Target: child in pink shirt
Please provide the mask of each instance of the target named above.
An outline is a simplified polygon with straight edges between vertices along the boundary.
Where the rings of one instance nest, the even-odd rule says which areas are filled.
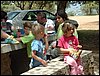
[[[83,46],[79,45],[79,43],[78,38],[77,38],[73,35],[74,31],[74,25],[71,24],[65,21],[62,27],[62,30],[64,34],[63,33],[63,37],[62,35],[58,40],[58,46],[60,49],[60,50],[64,55],[64,62],[70,65],[70,70],[71,68],[70,73],[70,75],[83,75],[83,66],[81,66],[80,55],[82,51],[78,49],[82,47]]]

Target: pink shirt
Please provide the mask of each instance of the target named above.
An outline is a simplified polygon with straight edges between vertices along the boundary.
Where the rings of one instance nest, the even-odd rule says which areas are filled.
[[[67,39],[64,35],[62,36],[58,39],[58,47],[66,49],[70,48],[71,45],[74,49],[78,49],[77,46],[79,43],[78,38],[74,37],[76,36],[67,37]]]

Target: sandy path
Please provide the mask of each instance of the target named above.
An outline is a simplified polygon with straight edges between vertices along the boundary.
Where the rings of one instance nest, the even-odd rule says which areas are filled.
[[[99,15],[95,15],[97,16],[69,16],[70,19],[76,20],[79,24],[78,30],[99,30]]]

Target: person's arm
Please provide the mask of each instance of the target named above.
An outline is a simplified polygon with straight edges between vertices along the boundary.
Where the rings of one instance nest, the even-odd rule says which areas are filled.
[[[9,35],[8,34],[1,30],[1,38],[3,38],[7,39],[9,37],[7,36],[11,36]]]
[[[44,37],[45,46],[45,50],[48,50],[49,45],[48,42],[48,38],[46,34]]]
[[[26,37],[22,36],[24,37],[16,38],[17,41],[23,42],[21,43],[25,44],[31,41],[33,39],[31,38],[27,36],[28,37],[24,36]]]
[[[22,41],[21,38],[17,38],[15,39],[21,42]]]
[[[29,42],[34,39],[34,37],[31,33],[30,35],[26,35],[22,37],[18,38],[15,38],[19,41],[22,41],[24,44]]]
[[[36,51],[34,50],[33,49],[32,56],[35,60],[36,60],[40,62],[45,66],[47,66],[47,62],[41,58],[36,55]]]
[[[61,53],[66,53],[73,54],[71,53],[78,51],[76,49],[72,49],[68,48],[69,49],[60,48]]]

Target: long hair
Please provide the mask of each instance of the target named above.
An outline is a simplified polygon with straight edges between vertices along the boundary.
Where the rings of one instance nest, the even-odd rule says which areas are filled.
[[[63,20],[66,21],[64,20],[69,20],[67,13],[62,10],[58,11],[55,15],[55,16],[59,16],[62,17]],[[55,24],[55,29],[57,33],[58,26],[59,26],[57,22]]]
[[[5,11],[1,11],[1,21],[3,19],[7,19],[7,13]]]
[[[54,15],[62,17],[63,20],[66,21],[64,20],[69,20],[67,13],[62,10],[59,11]]]

